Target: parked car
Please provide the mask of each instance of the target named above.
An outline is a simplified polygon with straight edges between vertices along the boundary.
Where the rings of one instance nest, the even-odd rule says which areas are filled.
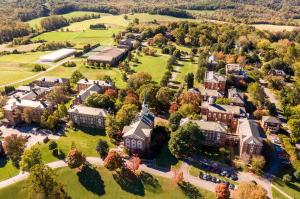
[[[233,184],[229,184],[229,189],[234,190],[235,189],[235,185]]]
[[[216,177],[212,176],[211,181],[215,183],[216,183]]]
[[[239,180],[237,179],[239,178],[235,175],[233,173],[230,177],[230,179],[234,180],[235,181]]]

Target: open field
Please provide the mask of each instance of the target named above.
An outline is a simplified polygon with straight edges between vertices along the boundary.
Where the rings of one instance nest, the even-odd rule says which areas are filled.
[[[0,85],[20,80],[33,75],[37,73],[31,71],[33,67],[33,66],[39,58],[41,56],[50,52],[34,52],[36,53],[15,54],[0,56]]]
[[[166,71],[166,67],[168,58],[169,57],[165,55],[149,56],[143,55],[138,57],[139,61],[141,62],[137,64],[138,65],[132,67],[133,70],[137,72],[147,72],[152,76],[152,80],[158,83],[159,83],[163,76],[165,71]]]
[[[154,19],[158,21],[159,22],[166,22],[183,21],[188,21],[195,22],[199,20],[194,19],[180,18],[164,15],[153,15],[145,13],[138,13],[136,14],[128,14],[128,20],[131,21],[135,18],[138,18],[140,22],[152,22]]]
[[[110,198],[127,199],[134,199],[139,198],[150,199],[157,199],[161,198],[170,199],[180,199],[187,198],[177,185],[176,185],[169,179],[153,176],[158,180],[158,184],[155,188],[149,185],[141,183],[138,183],[137,186],[130,186],[126,189],[122,189],[118,183],[114,179],[111,172],[103,167],[98,167],[94,169],[89,169],[84,172],[77,173],[76,171],[66,167],[67,168],[61,168],[56,170],[58,179],[64,186],[66,191],[70,197],[75,199],[84,198],[94,199],[95,198],[112,199]],[[26,187],[26,183],[20,182],[0,190],[0,198],[11,198],[20,199],[25,197],[27,192]],[[213,193],[200,189],[199,190],[199,194],[205,199],[213,199],[215,198]],[[89,181],[85,180],[89,178]]]
[[[200,14],[203,16],[210,16],[214,14],[215,12],[215,10],[188,10],[188,12],[192,14],[197,14],[195,15]]]
[[[13,166],[12,161],[8,160],[7,162],[2,159],[1,158],[0,165],[0,181],[2,181],[9,178],[14,176],[18,174],[19,172],[19,170],[15,167]]]
[[[115,15],[117,16],[110,15],[106,15],[108,16],[104,16],[98,19],[94,19],[86,20],[81,22],[73,23],[70,26],[64,27],[67,28],[71,31],[80,31],[89,29],[89,28],[91,24],[93,25],[99,23],[103,23],[111,26],[114,27],[114,26],[119,27],[125,27],[130,23],[124,19],[123,15]]]
[[[113,44],[113,40],[112,36],[115,32],[116,35],[120,30],[119,28],[110,28],[106,30],[87,30],[72,32],[60,32],[56,31],[44,33],[32,39],[35,41],[40,40],[42,40],[60,42],[68,41],[74,44],[76,48],[82,48],[84,45],[89,44],[94,44],[99,43],[102,45],[111,45]]]
[[[94,14],[100,14],[102,16],[106,16],[110,14],[103,13],[93,12],[80,11],[77,11],[73,12],[66,14],[60,16],[63,16],[67,19],[69,19],[73,17],[79,17],[83,16],[87,14],[89,15]],[[30,26],[30,27],[34,28],[38,28],[40,27],[40,23],[43,18],[44,18],[46,17],[41,17],[39,18],[38,18],[31,20],[27,22]]]
[[[41,43],[32,43],[34,44],[22,45],[10,46],[7,44],[1,44],[0,47],[0,52],[4,51],[13,52],[15,50],[19,51],[20,52],[29,52],[36,49],[37,47],[41,45]]]
[[[260,30],[267,30],[273,32],[282,31],[286,30],[287,31],[292,31],[298,27],[292,26],[279,25],[263,24],[252,24],[254,25],[250,25]]]

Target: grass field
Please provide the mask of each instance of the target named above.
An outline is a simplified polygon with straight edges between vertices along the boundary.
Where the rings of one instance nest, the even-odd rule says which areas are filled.
[[[42,34],[34,38],[33,37],[33,41],[42,40],[60,42],[68,41],[74,44],[76,48],[82,48],[84,45],[89,44],[94,44],[99,43],[102,45],[111,45],[113,44],[113,40],[112,36],[115,32],[116,35],[121,29],[117,28],[110,28],[106,30],[89,30],[91,29],[81,31],[69,32],[61,32],[57,31],[49,32]]]
[[[166,71],[166,67],[168,58],[168,56],[164,55],[151,56],[141,55],[141,56],[137,58],[139,59],[140,63],[135,66],[132,67],[133,70],[137,72],[142,72],[140,71],[147,72],[152,76],[152,80],[153,80],[158,83],[159,83],[163,76],[165,71]]]
[[[20,80],[33,75],[37,73],[31,71],[33,67],[33,66],[39,58],[40,56],[44,55],[49,52],[37,52],[33,53],[29,52],[31,53],[19,54],[12,54],[8,55],[0,56],[0,85]]]
[[[0,161],[0,181],[2,181],[9,178],[14,176],[18,174],[19,172],[19,170],[15,167],[13,165],[11,161],[10,160],[6,162],[4,162]]]
[[[73,12],[66,14],[60,16],[64,16],[67,19],[69,19],[73,17],[80,17],[85,15],[88,14],[88,15],[93,14],[100,14],[102,16],[106,16],[110,14],[102,13],[92,12],[80,11],[77,11]],[[35,28],[35,29],[40,27],[40,23],[43,18],[44,18],[46,17],[41,17],[39,18],[38,18],[31,20],[27,22],[30,26],[30,27]]]
[[[289,199],[284,195],[282,194],[274,188],[272,186],[272,193],[273,199]]]
[[[67,168],[61,168],[56,170],[57,175],[59,180],[64,186],[66,191],[72,199],[77,199],[84,198],[93,199],[98,198],[109,199],[113,198],[124,199],[135,199],[139,198],[150,199],[158,199],[162,198],[169,199],[180,199],[187,198],[181,190],[169,179],[154,176],[158,181],[158,186],[155,188],[149,185],[141,183],[139,187],[133,187],[130,189],[122,189],[113,178],[112,174],[113,173],[102,167],[99,167],[95,169],[90,169],[85,172],[77,173],[76,171],[66,167]],[[20,199],[26,197],[27,193],[26,187],[26,183],[20,182],[0,190],[0,198],[9,198]],[[203,199],[215,199],[214,194],[205,190],[199,189],[199,192]]]
[[[109,140],[108,136],[106,136],[103,130],[88,129],[82,128],[81,130],[79,129],[75,131],[68,129],[65,136],[63,136],[57,140],[56,141],[58,145],[58,148],[62,150],[65,155],[67,155],[69,151],[72,144],[73,143],[75,144],[76,148],[77,148],[87,156],[92,156],[97,157],[98,155],[96,151],[96,146],[99,139],[106,140],[109,144],[110,146],[114,146],[113,145]],[[52,155],[48,148],[48,144],[40,144],[39,147],[42,153],[42,157],[44,162],[49,163],[47,162],[52,162],[57,160],[57,158]]]
[[[178,72],[175,80],[175,81],[182,82],[184,82],[184,79],[187,74],[192,72],[193,73],[195,74],[197,70],[198,66],[197,68],[197,63],[193,63],[189,61],[191,60],[182,60],[184,61],[180,61],[179,64],[180,69],[179,74]]]
[[[292,182],[288,185],[283,182],[281,178],[276,177],[276,178],[273,179],[273,184],[283,191],[284,192],[290,196],[295,198],[296,199],[300,199],[300,183],[298,182]]]
[[[282,31],[286,30],[287,31],[291,31],[297,28],[298,27],[292,26],[279,25],[263,24],[252,24],[254,25],[250,25],[260,30],[267,30],[273,32]]]
[[[188,10],[189,13],[194,14],[199,14],[203,16],[210,16],[214,14],[216,12],[213,10]]]

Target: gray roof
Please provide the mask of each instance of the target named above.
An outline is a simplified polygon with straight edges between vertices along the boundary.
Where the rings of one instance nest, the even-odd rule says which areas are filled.
[[[10,98],[7,102],[3,109],[6,110],[10,111],[17,107],[24,107],[32,108],[45,109],[47,106],[44,102],[40,101],[35,101],[31,100],[23,99]]]
[[[37,81],[41,81],[55,83],[64,83],[68,82],[68,79],[64,78],[50,77],[41,77],[37,79]]]
[[[260,136],[259,127],[255,120],[241,119],[239,119],[238,122],[238,130],[240,138],[243,142],[250,144],[254,144],[258,145],[263,146],[262,139]]]
[[[80,91],[80,92],[77,97],[78,97],[83,101],[85,101],[90,95],[94,93],[98,93],[101,89],[101,87],[100,86],[96,84],[94,84],[90,85],[87,89]]]
[[[267,122],[281,124],[281,122],[278,118],[271,116],[263,116],[262,119],[263,122]]]
[[[205,73],[205,77],[204,81],[206,82],[210,82],[217,83],[221,81],[225,81],[228,79],[225,76],[221,75],[218,74],[213,71],[208,71]]]
[[[189,122],[192,122],[197,124],[199,128],[199,129],[207,131],[212,131],[217,132],[226,133],[228,129],[227,125],[223,124],[223,123],[211,121],[195,120],[191,120],[187,118],[180,120],[180,126],[185,124]]]
[[[86,115],[101,116],[106,117],[107,114],[105,110],[103,109],[90,107],[82,105],[77,105],[73,107],[71,107],[68,111],[68,113],[74,113]]]
[[[122,48],[118,48],[112,47],[110,48],[108,48],[100,52],[96,52],[88,57],[88,60],[99,61],[107,61],[111,62],[112,61],[117,57],[118,57],[123,54],[126,53],[127,49]]]
[[[236,103],[240,103],[244,104],[245,103],[244,100],[244,93],[240,92],[235,88],[231,88],[233,89],[228,89],[228,98],[231,99],[232,102]]]
[[[93,80],[85,79],[81,79],[76,83],[79,84],[84,84],[88,85],[97,84],[101,86],[105,86],[109,87],[113,86],[113,84],[107,80],[103,81],[105,80]]]
[[[235,115],[239,115],[246,114],[245,108],[244,107],[228,105],[212,104],[207,103],[209,102],[203,102],[201,106],[202,108],[206,108],[210,111],[212,112],[229,113],[233,113]]]
[[[224,95],[220,92],[216,90],[201,88],[199,89],[201,94],[202,95],[216,97],[216,98],[219,97],[224,97]]]
[[[129,126],[125,126],[123,129],[122,133],[124,138],[129,138],[140,139],[144,140],[151,137],[151,133],[153,128],[154,122],[155,117],[153,113],[149,112],[147,106],[145,105],[143,105],[143,109],[142,110],[137,116],[133,123]]]

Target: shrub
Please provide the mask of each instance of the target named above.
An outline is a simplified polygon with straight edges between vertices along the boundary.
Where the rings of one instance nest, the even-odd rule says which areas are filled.
[[[297,172],[296,170],[293,174],[296,180],[300,181],[300,171],[298,170]]]
[[[288,174],[285,174],[282,179],[284,183],[289,184],[292,180],[292,176]]]
[[[57,149],[57,143],[56,142],[52,140],[51,142],[50,140],[49,147],[48,145],[49,150],[53,150]]]

